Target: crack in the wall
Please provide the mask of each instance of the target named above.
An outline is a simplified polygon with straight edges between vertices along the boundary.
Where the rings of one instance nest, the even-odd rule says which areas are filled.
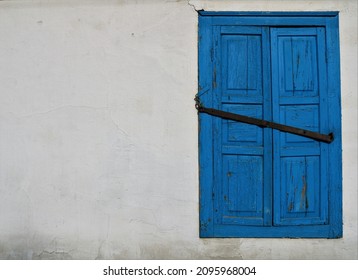
[[[60,251],[54,250],[52,251],[42,250],[39,254],[35,255],[33,255],[33,259],[48,259],[61,260],[72,259],[72,257],[68,252],[64,251]]]
[[[37,115],[43,115],[52,113],[60,110],[71,109],[78,109],[97,110],[105,110],[109,108],[105,107],[97,107],[87,106],[69,105],[64,105],[62,106],[56,107],[52,109],[46,111],[30,113],[31,114],[22,115],[19,117],[26,118],[33,117]],[[10,114],[14,114],[13,112],[9,112]]]
[[[196,13],[197,11],[198,13],[199,9],[197,9],[195,4],[191,3],[191,0],[188,0],[187,4],[193,8]]]

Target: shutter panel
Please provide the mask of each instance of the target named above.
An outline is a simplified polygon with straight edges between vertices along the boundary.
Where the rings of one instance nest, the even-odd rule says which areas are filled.
[[[271,170],[264,172],[265,168],[270,168],[270,133],[259,127],[214,117],[214,160],[215,164],[214,185],[214,195],[215,223],[222,225],[252,225],[261,226],[271,222],[270,177]],[[259,118],[269,117],[270,111],[270,101],[264,98],[265,86],[263,82],[263,74],[264,70],[263,59],[269,59],[264,49],[268,41],[268,28],[250,27],[224,26],[214,28],[215,44],[214,79],[213,83],[214,93],[214,106],[218,109]],[[265,208],[270,210],[265,212]]]
[[[323,28],[272,28],[271,33],[272,77],[273,121],[322,133],[328,133],[327,110],[326,70],[325,55],[326,48]],[[327,144],[299,136],[274,130],[273,135],[274,153],[274,225],[310,225],[327,223],[328,198],[327,181]]]

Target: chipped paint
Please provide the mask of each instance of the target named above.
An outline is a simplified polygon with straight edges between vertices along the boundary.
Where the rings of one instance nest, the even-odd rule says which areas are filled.
[[[302,176],[302,180],[303,184],[301,192],[300,209],[305,210],[309,209],[308,208],[308,203],[307,192],[307,188],[306,177],[304,176]]]

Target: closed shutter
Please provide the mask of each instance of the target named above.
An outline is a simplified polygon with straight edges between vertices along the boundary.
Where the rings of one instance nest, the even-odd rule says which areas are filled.
[[[339,203],[330,202],[339,200],[340,195],[334,193],[330,171],[335,165],[339,169],[341,163],[332,162],[329,144],[288,133],[201,114],[200,119],[200,185],[201,237],[339,237],[341,232],[338,218],[330,218],[330,210],[339,209]],[[333,102],[329,92],[330,84],[328,77],[332,63],[327,62],[327,56],[330,51],[327,45],[327,26],[299,24],[295,17],[295,26],[285,27],[284,22],[277,24],[282,18],[265,19],[262,25],[248,24],[250,20],[242,19],[243,24],[236,24],[238,17],[233,17],[235,24],[231,24],[227,16],[214,19],[206,16],[200,20],[199,67],[200,84],[208,88],[203,99],[205,105],[217,109],[279,123],[326,134],[332,132],[332,118],[339,118],[339,106],[332,111]],[[332,146],[335,152],[340,148],[339,138]],[[336,127],[335,134],[340,131]]]

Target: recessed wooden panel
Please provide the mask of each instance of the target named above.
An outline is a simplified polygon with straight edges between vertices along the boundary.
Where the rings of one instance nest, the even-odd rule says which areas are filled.
[[[223,193],[219,198],[221,207],[220,208],[223,223],[244,224],[262,224],[263,212],[263,160],[262,156],[225,155],[223,158]]]
[[[280,183],[278,194],[275,204],[276,208],[275,207],[276,214],[275,223],[280,225],[321,224],[325,222],[325,217],[327,202],[322,200],[325,195],[320,187],[320,176],[317,176],[321,173],[320,156],[304,156],[302,157],[285,157],[281,158]]]
[[[261,35],[240,35],[232,34],[230,35],[223,35],[222,40],[222,81],[223,95],[230,96],[230,100],[239,100],[234,98],[244,97],[249,98],[256,99],[262,96],[262,58]]]
[[[263,129],[257,126],[234,121],[226,120],[222,120],[223,133],[222,134],[224,144],[233,145],[258,146],[262,146],[263,140]],[[223,104],[223,110],[234,113],[243,115],[262,119],[262,105],[257,105]]]
[[[280,106],[280,122],[284,124],[311,131],[319,132],[319,105],[291,105],[289,106]],[[306,137],[300,136],[290,133],[281,133],[282,147],[289,146],[298,146],[303,145],[307,148],[309,146],[319,146],[319,142],[312,139]]]
[[[316,36],[278,36],[278,52],[280,53],[279,60],[279,70],[282,75],[280,81],[280,95],[289,97],[294,96],[310,97],[318,95],[318,73],[317,69],[318,65],[317,56],[317,47]]]

